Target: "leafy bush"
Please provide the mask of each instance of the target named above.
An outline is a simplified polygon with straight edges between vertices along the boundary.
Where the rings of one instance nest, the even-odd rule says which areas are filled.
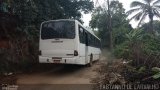
[[[154,79],[160,79],[160,68],[156,67],[153,67],[152,70],[155,74],[152,76]]]
[[[17,65],[14,66],[15,63],[13,63],[13,59],[7,49],[0,49],[0,58],[1,56],[0,63],[0,75],[4,73],[6,73],[11,72],[15,70],[15,67]],[[13,65],[14,67],[12,67]]]
[[[117,45],[115,50],[114,51],[115,56],[119,58],[122,58],[126,60],[132,60],[132,65],[139,67],[143,66],[143,65],[149,68],[155,67],[159,67],[160,65],[160,60],[159,62],[160,56],[160,41],[158,37],[159,36],[155,36],[148,34],[141,30],[134,30],[130,31],[127,35],[126,33],[126,41],[124,43]]]
[[[116,49],[114,49],[114,55],[118,58],[128,59],[130,56],[131,50],[130,50],[127,42],[125,42],[121,44],[116,46]]]
[[[134,30],[131,31],[127,34],[125,36],[125,41],[122,43],[118,45],[116,45],[116,48],[114,50],[114,55],[119,58],[122,58],[128,60],[132,60],[133,55],[133,51],[134,51],[136,46],[138,45],[140,40],[141,40],[141,35],[140,35],[142,31]]]
[[[26,71],[33,67],[33,63],[34,64],[38,62],[38,43],[36,43],[32,41],[33,42],[26,40],[28,41],[21,39],[17,40],[17,42],[13,41],[9,41],[13,43],[12,44],[11,43],[10,48],[6,49],[2,49],[1,47],[0,52],[0,58],[1,56],[0,63],[0,75],[6,73],[13,72],[22,71]]]

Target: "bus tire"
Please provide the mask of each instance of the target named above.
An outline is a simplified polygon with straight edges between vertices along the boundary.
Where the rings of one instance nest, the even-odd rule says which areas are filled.
[[[101,54],[99,54],[98,62],[101,58]]]
[[[90,61],[88,65],[90,68],[93,64],[93,54],[91,54],[90,57]]]

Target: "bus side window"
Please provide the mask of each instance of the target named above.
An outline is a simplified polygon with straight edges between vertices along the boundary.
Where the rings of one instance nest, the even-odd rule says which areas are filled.
[[[91,34],[88,33],[88,45],[91,46],[92,45],[91,38]]]
[[[87,47],[89,43],[88,34],[85,30],[84,34],[85,36],[85,43]]]
[[[80,26],[79,27],[79,33],[80,43],[85,43],[85,37],[84,34],[85,36],[83,28]]]

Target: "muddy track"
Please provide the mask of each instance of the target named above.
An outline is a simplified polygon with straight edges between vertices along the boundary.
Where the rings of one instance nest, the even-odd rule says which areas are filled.
[[[42,70],[33,71],[32,73],[21,74],[17,75],[17,85],[19,86],[18,90],[93,90],[94,87],[92,82],[93,78],[96,78],[99,73],[97,72],[104,63],[106,63],[107,62],[103,59],[96,62],[94,62],[92,67],[83,66],[71,65],[62,65],[50,66]]]
[[[103,60],[101,60],[99,61],[94,63],[92,67],[83,66],[71,65],[63,65],[57,66],[53,68],[52,67],[42,71],[43,72],[35,72],[24,74],[19,75],[17,76],[18,80],[17,79],[17,84],[91,84],[92,77],[93,78],[95,78],[97,74],[96,70],[100,68],[101,64],[102,62],[103,64]]]

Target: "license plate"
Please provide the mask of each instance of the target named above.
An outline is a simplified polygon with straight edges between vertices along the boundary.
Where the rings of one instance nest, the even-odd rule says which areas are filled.
[[[60,63],[60,60],[53,60],[54,63]]]

